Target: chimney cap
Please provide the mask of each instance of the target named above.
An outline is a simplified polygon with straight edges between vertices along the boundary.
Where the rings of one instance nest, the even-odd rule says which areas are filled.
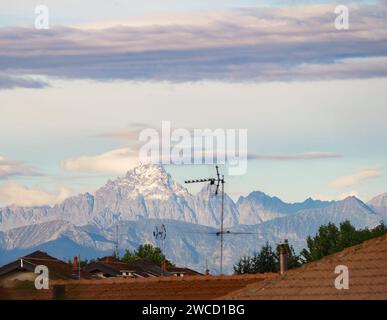
[[[277,247],[279,254],[279,262],[280,266],[279,270],[281,275],[285,274],[288,269],[289,248],[289,247],[288,243],[282,243],[284,244],[279,244]]]
[[[290,249],[288,240],[286,239],[285,238],[284,242],[278,243],[277,246],[277,250],[278,250],[280,254],[287,253],[289,253]]]

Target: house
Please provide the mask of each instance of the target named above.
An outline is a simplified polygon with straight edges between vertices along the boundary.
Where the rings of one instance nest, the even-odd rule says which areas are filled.
[[[0,285],[5,286],[11,284],[14,280],[25,281],[34,281],[37,275],[35,271],[36,266],[41,265],[48,267],[50,280],[61,279],[78,279],[79,275],[83,278],[90,278],[90,275],[83,271],[79,273],[77,269],[74,269],[73,265],[62,261],[53,257],[42,251],[36,251],[28,255],[22,257],[0,268]]]
[[[167,267],[166,269],[171,275],[179,277],[188,276],[203,275],[203,274],[196,271],[188,268],[178,267]]]
[[[89,264],[83,269],[95,278],[109,278],[113,277],[130,278],[145,278],[149,277],[172,276],[182,277],[185,276],[202,275],[202,274],[191,269],[179,267],[166,267],[166,269],[163,273],[162,267],[145,259],[138,259],[129,263],[119,260],[113,256],[107,256]]]
[[[275,274],[271,273],[251,275],[222,275],[218,276],[198,275],[189,275],[177,276],[182,270],[170,270],[168,274],[173,276],[156,276],[146,269],[143,261],[138,261],[139,265],[123,263],[108,257],[95,263],[97,267],[89,265],[90,271],[97,270],[104,273],[102,266],[114,275],[109,278],[101,279],[85,279],[79,280],[60,279],[50,281],[50,290],[22,290],[15,288],[0,290],[0,299],[50,299],[54,297],[55,286],[61,286],[65,295],[65,299],[74,300],[80,299],[137,300],[195,300],[228,299],[234,300],[257,299],[267,300],[322,299],[338,300],[343,299],[355,299],[359,300],[372,299],[387,299],[387,235],[373,239],[310,263],[296,269]],[[336,270],[343,270],[347,268],[348,272],[349,288],[337,287],[337,279],[344,275]],[[139,266],[145,267],[140,271]]]
[[[108,256],[91,263],[86,266],[84,270],[89,273],[95,278],[109,278],[113,277],[130,278],[157,277],[164,275],[172,275],[168,272],[163,273],[161,267],[145,259],[139,259],[133,262],[129,263],[123,262],[119,260],[112,256]]]
[[[280,277],[259,283],[254,283],[240,290],[226,295],[221,299],[239,299],[243,300],[250,299],[255,300],[259,299],[266,300],[270,299],[275,300],[302,300],[311,299],[338,300],[342,299],[351,300],[366,300],[387,299],[387,235],[385,235],[346,249],[340,252],[327,256],[320,260],[309,263],[300,268],[291,270],[285,273]],[[341,286],[336,286],[337,282],[343,274],[341,270],[348,270],[348,289]]]

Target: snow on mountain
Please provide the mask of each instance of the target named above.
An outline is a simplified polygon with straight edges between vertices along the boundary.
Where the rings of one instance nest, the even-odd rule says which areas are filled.
[[[239,224],[256,224],[284,216],[306,209],[324,208],[332,204],[334,202],[315,200],[309,198],[303,202],[297,203],[286,203],[276,197],[271,197],[262,192],[254,191],[246,197],[240,197],[237,202],[237,209],[239,213]]]
[[[258,250],[268,240],[273,246],[287,238],[298,252],[306,246],[306,237],[315,235],[319,226],[331,222],[337,224],[349,219],[356,228],[373,227],[379,224],[380,216],[360,200],[354,197],[350,197],[322,208],[301,210],[301,211],[255,225],[235,225],[225,229],[248,234],[235,235],[231,234],[225,234],[224,257],[225,272],[232,272],[232,267],[243,255],[250,254]],[[164,223],[167,230],[167,236],[165,242],[165,251],[168,258],[178,264],[202,270],[208,265],[212,272],[219,272],[219,238],[215,233],[220,229],[195,223],[189,223],[172,219],[142,219],[135,221],[119,221],[118,235],[120,252],[122,255],[125,249],[135,250],[140,244],[149,243],[160,246],[153,237],[153,231],[156,224]],[[116,225],[105,228],[101,228],[95,224],[79,227],[65,221],[52,221],[44,223],[13,229],[0,233],[0,250],[4,251],[0,263],[15,256],[21,249],[36,248],[48,249],[55,256],[69,258],[81,251],[84,258],[96,257],[96,254],[109,254],[113,252],[117,236]],[[201,190],[204,194],[210,190]]]
[[[379,214],[386,224],[387,222],[387,193],[383,193],[375,197],[368,202],[367,201],[367,205],[373,209],[377,214]]]
[[[92,258],[110,254],[114,251],[117,234],[115,227],[102,230],[92,226],[77,227],[68,222],[62,221],[54,221],[0,232],[0,266],[34,250],[42,250],[62,259],[71,259],[75,255],[81,254],[82,258]],[[145,219],[137,221],[121,221],[119,228],[119,249],[121,256],[126,249],[135,250],[140,244],[149,243],[158,246],[162,245],[156,242],[153,236],[153,231],[155,226],[162,223],[166,226],[167,236],[165,243],[165,251],[167,258],[179,265],[187,266],[203,272],[208,267],[213,272],[219,272],[220,246],[219,238],[216,234],[217,229],[196,224],[192,224],[174,220]],[[248,242],[244,237],[231,238],[225,236],[224,255],[225,253],[224,271],[231,273],[233,264],[244,254],[252,252],[264,244],[264,239],[257,239],[251,236]]]
[[[68,221],[77,226],[93,224],[100,228],[108,228],[120,221],[136,221],[142,219],[168,219],[216,227],[220,227],[221,195],[215,196],[213,188],[206,186],[196,195],[189,194],[188,190],[172,179],[162,166],[149,164],[140,166],[128,172],[125,176],[109,181],[92,195],[88,193],[70,197],[52,208],[47,206],[30,208],[16,207],[8,207],[0,209],[0,230],[7,230],[18,227],[58,220]],[[256,191],[245,197],[240,197],[236,204],[226,193],[224,199],[224,222],[226,227],[235,226],[239,224],[256,224],[287,216],[303,210],[325,208],[335,203],[331,202],[308,199],[299,203],[286,203],[276,197],[271,197],[262,192]],[[386,218],[385,194],[370,201],[370,207]]]
[[[193,206],[193,211],[196,212],[198,219],[198,223],[203,225],[210,226],[220,226],[221,222],[221,195],[215,196],[215,186],[206,186],[194,197]],[[231,198],[226,194],[224,196],[224,227],[230,227],[239,224],[239,215],[238,210],[235,204]]]
[[[193,196],[184,188],[173,180],[169,174],[160,165],[142,165],[129,172],[126,176],[113,181],[108,181],[108,183],[96,191],[94,201],[93,222],[102,227],[109,227],[119,220],[158,219],[171,219],[194,223],[198,222],[197,216],[188,203],[192,203]]]
[[[53,207],[49,212],[53,219],[58,219],[72,222],[76,225],[84,225],[89,224],[93,216],[94,200],[93,194],[85,193],[70,197],[66,199],[61,203]]]
[[[61,220],[53,221],[16,228],[0,233],[0,244],[2,249],[9,250],[17,248],[22,249],[36,246],[59,238],[60,237],[65,237],[83,246],[97,246],[97,245],[88,233],[68,222]]]
[[[0,231],[19,227],[43,222],[55,219],[52,214],[50,206],[34,207],[23,207],[9,206],[11,207],[0,208]]]
[[[213,191],[206,187],[196,195],[189,194],[188,190],[172,179],[162,166],[149,164],[140,166],[128,172],[126,176],[109,181],[92,195],[88,193],[70,197],[54,207],[40,207],[32,208],[10,207],[0,209],[0,230],[6,230],[17,227],[57,220],[69,221],[78,227],[89,224],[94,224],[101,228],[107,228],[120,221],[146,219],[168,219],[211,226],[220,226],[221,195],[216,197]],[[225,207],[224,216],[225,225],[229,226],[238,224],[238,211],[235,204],[229,196],[225,195]]]
[[[13,207],[0,208],[0,230],[8,230],[14,228],[52,221],[61,220],[70,221],[77,225],[81,225],[88,224],[92,217],[94,197],[91,194],[88,193],[70,197],[64,200],[63,202],[52,207],[47,206],[35,207],[19,207],[11,206]]]
[[[86,193],[71,197],[52,207],[9,207],[0,209],[0,264],[36,249],[44,250],[60,258],[81,254],[85,259],[112,253],[116,239],[116,225],[125,230],[120,232],[120,249],[135,249],[139,244],[150,243],[158,245],[153,238],[154,225],[162,222],[167,225],[166,255],[175,263],[201,270],[205,270],[206,260],[213,273],[219,269],[219,238],[216,234],[220,227],[221,195],[215,196],[212,186],[206,186],[196,195],[190,194],[186,188],[175,182],[162,166],[154,165],[143,165],[128,172],[125,176],[109,181],[93,194]],[[276,197],[272,197],[257,191],[241,198],[235,203],[226,193],[224,197],[224,226],[230,230],[251,233],[242,235],[225,235],[224,267],[226,272],[232,272],[232,266],[242,256],[257,250],[268,240],[272,245],[288,238],[297,251],[305,246],[305,238],[316,233],[319,226],[331,222],[337,224],[348,219],[356,228],[373,227],[387,217],[387,194],[382,194],[369,201],[367,205],[355,197],[349,197],[342,201],[328,202],[310,199],[299,203],[286,203]]]

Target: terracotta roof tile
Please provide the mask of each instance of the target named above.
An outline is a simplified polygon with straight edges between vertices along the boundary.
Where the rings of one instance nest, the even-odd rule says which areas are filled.
[[[356,246],[348,248],[338,253],[326,257],[321,260],[307,264],[300,268],[288,272],[283,276],[276,279],[269,280],[259,283],[249,285],[242,289],[227,295],[222,298],[231,299],[387,299],[387,235],[373,239]],[[338,275],[334,273],[335,267],[339,265],[344,265],[348,267],[349,271],[349,290],[339,290],[335,288],[334,281]]]
[[[191,300],[206,299],[214,299],[233,291],[240,289],[253,282],[261,281],[267,277],[273,277],[273,275],[261,276],[257,277],[229,276],[216,277],[192,276],[186,276],[181,278],[171,277],[146,279],[145,281],[140,281],[144,279],[132,279],[132,281],[124,281],[126,280],[108,282],[95,280],[96,281],[81,281],[81,283],[66,283],[67,297],[70,299],[134,299],[157,300],[182,300],[187,299]]]
[[[93,262],[87,265],[84,270],[91,273],[96,271],[100,271],[102,270],[108,273],[112,276],[117,276],[121,275],[121,271],[130,271],[145,277],[154,276],[159,276],[163,273],[161,267],[155,264],[144,259],[140,259],[129,263],[123,262],[109,257],[109,259],[104,258],[99,261]]]
[[[35,266],[40,265],[44,265],[48,267],[50,274],[56,278],[65,279],[73,279],[78,277],[73,268],[72,264],[67,263],[49,255],[47,253],[40,251],[36,251],[32,253],[10,263],[0,268],[0,276],[6,274],[11,271],[16,270],[20,271],[24,269],[30,269],[34,270]],[[81,271],[81,277],[86,278],[90,278],[90,275],[86,272]],[[24,264],[22,269],[20,260],[23,260]]]
[[[167,267],[167,271],[173,273],[180,273],[186,275],[203,275],[203,274],[191,269],[182,267]]]

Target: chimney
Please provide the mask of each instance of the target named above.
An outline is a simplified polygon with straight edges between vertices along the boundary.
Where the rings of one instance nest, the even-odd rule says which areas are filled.
[[[74,269],[77,269],[78,267],[78,257],[76,256],[74,256],[73,261],[73,265]]]
[[[162,264],[162,275],[165,275],[166,269],[166,261],[165,257],[163,257]]]
[[[279,254],[280,270],[280,274],[283,275],[285,274],[288,269],[288,257],[289,253],[288,252],[288,248],[287,243],[284,243],[279,245]]]

